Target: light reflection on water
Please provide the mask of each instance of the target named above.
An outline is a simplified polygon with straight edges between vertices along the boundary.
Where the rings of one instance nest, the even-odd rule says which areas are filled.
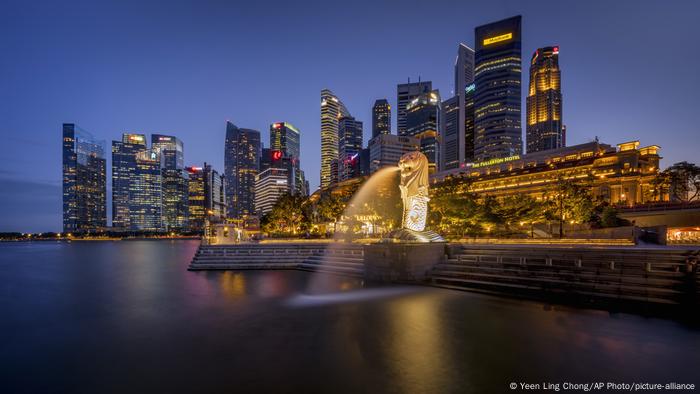
[[[126,242],[0,244],[0,334],[4,340],[0,350],[0,380],[4,392],[271,392],[506,392],[509,381],[588,380],[699,382],[695,371],[700,362],[700,335],[697,329],[673,321],[629,315],[560,307],[547,307],[542,304],[426,287],[402,286],[373,288],[355,279],[323,275],[323,287],[308,291],[316,275],[298,271],[188,272],[186,268],[197,247],[197,242],[134,241]]]

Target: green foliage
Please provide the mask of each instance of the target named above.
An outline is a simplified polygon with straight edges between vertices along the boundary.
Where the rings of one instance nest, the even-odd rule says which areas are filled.
[[[279,235],[296,235],[308,229],[309,225],[308,211],[304,207],[306,199],[300,195],[285,194],[278,199],[271,211],[261,218],[261,227],[262,231],[272,234]]]
[[[653,190],[652,195],[657,198],[668,194],[671,200],[686,203],[700,200],[700,167],[692,163],[683,161],[675,164],[660,173],[652,182]]]

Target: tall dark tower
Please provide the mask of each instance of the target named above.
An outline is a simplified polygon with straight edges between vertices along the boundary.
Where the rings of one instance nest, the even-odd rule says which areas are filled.
[[[531,58],[529,88],[527,100],[527,127],[526,131],[527,139],[527,153],[531,153],[564,147],[565,143],[562,124],[562,109],[561,76],[558,62],[559,52],[559,46],[538,48]]]
[[[521,103],[521,15],[475,28],[476,47],[475,63],[475,160],[482,161],[522,154]]]
[[[261,148],[260,131],[240,128],[227,120],[225,146],[224,165],[226,200],[228,204],[228,218],[243,219],[254,214],[255,210],[254,202],[255,198],[255,178],[259,171]]]
[[[400,136],[405,136],[407,132],[407,108],[412,101],[422,94],[429,94],[432,90],[432,81],[422,81],[411,83],[409,79],[409,82],[405,84],[401,84],[397,85],[397,134]]]
[[[386,99],[379,99],[375,101],[372,110],[372,138],[373,138],[380,134],[391,134],[391,107]]]

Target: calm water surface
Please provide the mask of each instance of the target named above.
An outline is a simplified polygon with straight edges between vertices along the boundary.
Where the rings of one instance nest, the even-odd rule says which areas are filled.
[[[547,306],[536,302],[507,299],[427,287],[389,287],[365,289],[356,280],[334,277],[314,278],[314,274],[293,271],[223,272],[189,272],[185,270],[198,245],[197,241],[126,241],[118,242],[48,243],[0,243],[0,392],[85,393],[187,392],[206,393],[290,392],[505,393],[510,382],[541,382],[632,381],[700,383],[700,330],[677,322],[625,314]]]

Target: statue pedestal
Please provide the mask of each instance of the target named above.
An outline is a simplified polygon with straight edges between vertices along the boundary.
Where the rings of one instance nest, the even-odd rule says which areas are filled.
[[[388,243],[370,244],[364,246],[365,279],[374,281],[389,282],[425,282],[429,277],[429,272],[433,266],[445,258],[445,243]]]

